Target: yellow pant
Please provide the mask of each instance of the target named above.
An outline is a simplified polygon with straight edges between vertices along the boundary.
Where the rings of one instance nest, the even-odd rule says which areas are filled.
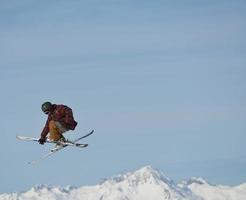
[[[63,138],[63,135],[61,135],[67,131],[64,127],[63,128],[59,122],[56,122],[52,120],[49,123],[49,130],[48,139],[50,140],[57,141],[62,138]]]

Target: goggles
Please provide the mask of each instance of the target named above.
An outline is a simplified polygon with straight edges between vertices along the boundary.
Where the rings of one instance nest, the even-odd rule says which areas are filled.
[[[45,111],[43,112],[48,115],[50,112],[49,110]]]

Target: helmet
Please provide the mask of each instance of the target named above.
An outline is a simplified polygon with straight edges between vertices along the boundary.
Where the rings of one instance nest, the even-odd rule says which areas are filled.
[[[52,103],[47,101],[48,102],[44,102],[41,107],[42,111],[46,114],[48,114],[52,106]]]

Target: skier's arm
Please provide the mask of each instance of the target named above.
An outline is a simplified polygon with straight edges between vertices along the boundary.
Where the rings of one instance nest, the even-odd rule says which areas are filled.
[[[67,106],[65,110],[64,123],[66,124],[70,124],[71,122],[72,120],[73,122],[73,116],[72,109],[68,107]]]
[[[68,107],[66,107],[65,111],[64,122],[66,125],[67,126],[73,130],[77,124],[77,122],[75,122],[73,115],[72,109]]]
[[[41,133],[41,138],[45,139],[47,135],[49,132],[49,126],[50,118],[49,116],[44,127]]]

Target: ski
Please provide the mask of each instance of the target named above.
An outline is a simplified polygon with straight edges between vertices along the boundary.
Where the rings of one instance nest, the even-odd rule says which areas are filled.
[[[47,143],[51,143],[64,146],[70,146],[81,147],[85,147],[89,145],[87,144],[82,144],[74,142],[68,140],[63,142],[64,141],[52,141],[47,139],[46,142]],[[36,138],[21,136],[17,136],[16,135],[17,139],[27,141],[33,141],[38,142],[38,140],[40,139]]]
[[[94,130],[92,130],[92,131],[85,135],[81,137],[76,139],[73,141],[74,143],[79,141],[80,140],[89,136],[94,133]]]
[[[72,141],[69,141],[69,140],[62,142],[64,141],[53,141],[48,139],[47,138],[46,143],[51,143],[64,146],[70,146],[85,147],[89,145],[87,144],[83,144],[77,143],[78,141],[91,135],[92,133],[93,135],[94,130],[93,130],[87,134]],[[16,136],[17,139],[27,141],[31,141],[38,142],[39,140],[39,138],[30,137],[26,136]]]
[[[37,159],[38,160],[34,160],[27,163],[30,164],[34,165],[38,163],[48,157],[60,150],[64,148],[64,146],[58,146],[50,150],[50,152],[46,154],[42,157]]]
[[[30,137],[26,136],[18,136],[17,134],[16,138],[20,140],[29,141],[33,141],[38,142],[39,140],[39,138]],[[47,143],[55,143],[55,142],[50,140],[46,140]]]
[[[72,141],[67,140],[65,141],[58,141],[46,140],[46,143],[52,143],[56,145],[53,149],[51,149],[49,153],[48,153],[42,157],[36,160],[29,162],[29,164],[36,164],[41,161],[53,154],[59,151],[68,146],[83,148],[87,147],[88,145],[89,144],[85,144],[77,143],[78,141],[91,135],[92,133],[93,135],[94,130],[93,130],[87,134]],[[24,136],[16,136],[17,139],[27,141],[32,141],[37,142],[40,140],[37,138],[30,137]]]
[[[55,143],[58,145],[65,146],[71,146],[74,147],[72,146],[77,147],[86,147],[89,145],[87,144],[76,143],[69,141],[65,141],[67,142],[59,142]]]
[[[53,141],[48,139],[47,138],[46,143],[52,143],[57,145],[68,146],[72,146],[85,147],[89,145],[87,144],[83,144],[77,143],[78,141],[91,135],[92,133],[93,135],[94,130],[92,130],[92,131],[85,135],[76,139],[71,141],[69,140],[67,140],[63,142],[64,141]],[[16,136],[17,139],[27,141],[31,141],[38,142],[39,140],[39,138],[30,137],[26,136]]]

